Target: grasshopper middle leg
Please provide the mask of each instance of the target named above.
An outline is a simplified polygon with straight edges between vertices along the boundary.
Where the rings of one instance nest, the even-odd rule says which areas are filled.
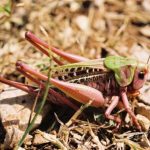
[[[113,96],[112,98],[112,102],[111,103],[108,107],[105,113],[105,117],[111,120],[113,120],[117,123],[117,127],[118,129],[121,123],[121,119],[120,118],[113,115],[111,115],[111,113],[113,110],[117,105],[119,101],[119,97],[117,96]]]

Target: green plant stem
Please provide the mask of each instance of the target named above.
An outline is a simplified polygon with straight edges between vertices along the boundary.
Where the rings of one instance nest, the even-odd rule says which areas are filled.
[[[43,108],[47,98],[49,89],[50,74],[51,70],[49,69],[48,75],[48,79],[46,83],[46,87],[43,98],[40,105],[38,110],[37,111],[37,112],[33,118],[31,122],[27,128],[21,139],[18,143],[18,144],[15,148],[15,150],[18,150],[19,146],[20,148],[22,144],[23,144],[24,140],[27,135],[31,130],[34,123],[37,117],[41,112]]]

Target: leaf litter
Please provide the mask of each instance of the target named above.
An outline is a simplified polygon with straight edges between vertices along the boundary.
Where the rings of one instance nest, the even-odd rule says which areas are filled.
[[[14,1],[1,0],[0,4],[1,8],[0,15],[0,67],[1,75],[3,75],[7,78],[12,80],[24,82],[25,78],[15,70],[15,63],[17,60],[21,60],[38,69],[42,69],[48,61],[44,55],[34,49],[24,38],[25,31],[29,30],[39,37],[47,42],[68,52],[80,55],[91,59],[105,57],[108,55],[117,55],[135,57],[141,61],[147,61],[150,54],[150,4],[149,0],[127,0],[123,1],[119,0],[56,0],[57,1],[49,0],[42,1],[22,0]],[[102,114],[105,111],[87,107],[81,114],[82,107],[76,112],[64,106],[61,106],[61,112],[59,106],[52,104],[49,107],[49,112],[37,128],[37,130],[33,129],[31,133],[32,137],[30,141],[24,143],[24,149],[79,149],[119,149],[117,150],[126,149],[148,149],[150,146],[149,116],[150,110],[149,96],[150,90],[149,86],[150,84],[148,80],[139,97],[130,102],[138,115],[137,117],[142,126],[145,131],[138,133],[134,127],[125,122],[121,129],[116,133],[112,132],[113,123],[107,121]],[[9,131],[5,128],[5,132],[1,136],[1,145],[6,147],[3,141],[17,144],[18,141],[7,141],[5,134]],[[17,110],[8,100],[7,104],[9,108],[4,109],[4,113],[12,109],[16,112]],[[0,114],[2,123],[1,128],[4,126],[3,122],[6,118],[1,110]],[[9,87],[1,83],[0,85],[1,93]],[[42,34],[41,27],[45,29],[48,34],[49,39]],[[16,98],[21,101],[21,94],[17,96],[16,92],[12,93],[18,97]],[[123,110],[123,112],[121,117],[127,117]],[[17,115],[10,118],[10,120],[18,117]],[[0,108],[4,108],[3,104],[0,104]],[[24,107],[21,103],[18,107]],[[25,131],[17,127],[17,130]],[[10,99],[14,96],[8,95]],[[14,124],[9,127],[14,128]],[[8,5],[10,1],[12,5]],[[9,144],[12,149],[14,147]],[[95,118],[91,116],[96,116]]]

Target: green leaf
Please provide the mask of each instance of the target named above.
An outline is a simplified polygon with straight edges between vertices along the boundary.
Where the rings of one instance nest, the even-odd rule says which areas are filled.
[[[11,2],[12,1],[8,0],[8,3],[3,6],[0,6],[0,13],[6,12],[7,13],[10,15],[11,13]]]
[[[4,12],[5,11],[3,7],[1,5],[0,7],[0,13]]]
[[[11,7],[10,3],[9,3],[5,5],[4,10],[9,14],[11,14]]]
[[[109,125],[111,126],[115,126],[115,122],[113,120],[109,120]]]

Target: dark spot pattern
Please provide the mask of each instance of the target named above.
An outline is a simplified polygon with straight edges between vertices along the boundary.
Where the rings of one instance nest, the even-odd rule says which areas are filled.
[[[80,71],[84,69],[82,67],[78,67],[77,70],[78,71]]]
[[[73,77],[75,75],[72,73],[68,73],[68,76]]]
[[[70,72],[74,72],[75,70],[75,68],[71,68],[70,71]]]
[[[98,68],[86,67],[76,67],[72,68],[66,68],[63,70],[58,71],[58,74],[55,74],[54,78],[63,81],[73,83],[86,85],[94,88],[102,92],[105,98],[106,95],[107,96],[118,95],[119,93],[119,86],[115,79],[114,74],[114,73],[110,71],[104,72],[103,69]]]
[[[64,70],[67,72],[70,70],[67,68]]]
[[[63,79],[62,76],[58,76],[58,79],[61,80]]]

